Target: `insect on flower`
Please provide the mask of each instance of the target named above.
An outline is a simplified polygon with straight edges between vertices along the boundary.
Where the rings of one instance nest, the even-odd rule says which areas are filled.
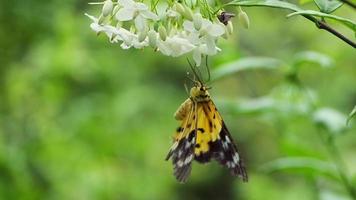
[[[239,154],[232,138],[223,120],[211,98],[208,91],[210,88],[204,85],[193,66],[191,65],[192,70],[199,81],[192,80],[195,84],[190,91],[190,96],[178,109],[175,113],[175,119],[181,121],[181,125],[177,128],[173,144],[165,160],[171,159],[174,166],[174,175],[179,182],[186,182],[190,174],[191,170],[192,161],[195,160],[200,163],[206,163],[213,159],[217,160],[222,165],[228,168],[232,175],[240,177],[246,183],[248,179],[244,164]]]
[[[222,24],[227,25],[231,18],[236,16],[234,15],[236,14],[230,13],[224,11],[219,15],[217,17],[221,23],[224,23]]]

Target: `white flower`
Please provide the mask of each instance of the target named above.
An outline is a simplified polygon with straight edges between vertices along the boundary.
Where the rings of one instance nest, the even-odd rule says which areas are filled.
[[[86,13],[85,14],[86,16],[90,18],[93,22],[90,25],[91,28],[97,33],[104,32],[111,40],[113,37],[113,36],[117,35],[119,31],[114,27],[110,25],[103,24],[99,24],[99,19]]]
[[[90,26],[96,33],[103,32],[109,37],[112,43],[120,41],[124,41],[121,45],[122,49],[127,49],[133,47],[140,49],[146,46],[148,46],[148,40],[146,39],[140,42],[138,37],[139,36],[123,28],[117,28],[110,25],[102,25],[98,23],[98,19],[93,16],[86,14],[84,15],[88,16],[91,20],[92,18],[93,22]]]
[[[118,4],[123,7],[116,13],[116,19],[119,21],[129,21],[134,19],[135,25],[138,31],[142,31],[146,29],[147,25],[147,19],[153,20],[155,21],[159,19],[157,15],[150,11],[147,5],[143,3],[132,1],[134,0],[118,0]]]
[[[167,37],[165,41],[161,40],[158,40],[157,42],[157,46],[161,53],[168,56],[177,57],[187,53],[191,52],[195,47],[188,39],[181,37],[177,35],[173,35],[172,37]]]
[[[225,33],[225,26],[220,23],[213,23],[210,21],[206,19],[202,19],[202,23],[199,30],[196,29],[197,25],[196,27],[193,22],[188,20],[184,21],[183,25],[185,32],[186,30],[189,34],[189,39],[196,47],[193,52],[193,58],[198,66],[200,65],[202,55],[215,55],[219,49],[216,45],[216,40]]]
[[[148,40],[146,39],[141,42],[140,43],[138,35],[135,34],[125,29],[121,28],[120,35],[119,35],[121,39],[123,42],[121,45],[122,48],[124,49],[128,49],[132,47],[139,49],[143,48],[144,47],[148,46]]]

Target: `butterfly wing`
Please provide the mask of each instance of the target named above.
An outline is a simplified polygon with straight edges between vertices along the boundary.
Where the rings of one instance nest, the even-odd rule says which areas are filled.
[[[241,177],[243,181],[247,181],[247,174],[242,160],[239,155],[238,151],[228,130],[221,116],[217,110],[213,102],[210,99],[210,101],[197,104],[198,122],[196,137],[196,143],[194,151],[195,155],[195,160],[202,163],[209,162],[213,158],[217,160],[221,164],[227,167],[230,171],[232,175]]]
[[[194,157],[194,147],[196,139],[196,132],[195,128],[197,124],[196,121],[197,118],[196,113],[196,105],[192,101],[190,104],[190,110],[185,114],[181,116],[185,116],[182,121],[181,126],[177,128],[177,131],[175,137],[174,142],[166,158],[166,160],[172,159],[172,162],[174,166],[174,174],[179,182],[183,182],[187,182],[186,181],[190,174],[191,170],[191,163]]]

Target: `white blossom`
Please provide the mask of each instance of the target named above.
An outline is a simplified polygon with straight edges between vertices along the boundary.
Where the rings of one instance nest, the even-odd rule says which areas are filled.
[[[173,5],[166,4],[156,7],[151,6],[152,10],[143,2],[137,2],[134,0],[118,0],[115,8],[112,8],[112,0],[106,0],[99,18],[86,14],[92,21],[90,27],[97,33],[105,33],[110,39],[111,43],[121,43],[120,46],[124,49],[134,48],[141,49],[149,46],[168,56],[177,57],[184,55],[191,54],[196,64],[200,66],[202,57],[208,55],[214,55],[220,51],[216,44],[219,38],[227,37],[232,31],[232,24],[230,20],[226,26],[218,21],[213,21],[206,18],[202,14],[198,12],[194,14],[192,10],[199,10],[199,8],[192,8],[184,3],[177,3]],[[126,29],[123,27],[130,27],[130,29]],[[115,15],[115,20],[111,19]],[[111,24],[117,23],[116,26]]]
[[[196,45],[196,47],[193,52],[193,58],[198,66],[200,65],[201,61],[201,56],[204,55],[215,55],[219,49],[216,45],[216,40],[225,33],[225,26],[220,23],[213,23],[210,21],[206,19],[202,19],[201,25],[199,30],[197,30],[196,25],[191,21],[187,21],[189,20],[184,21],[183,26],[186,31],[189,32],[189,38],[192,43]]]
[[[165,41],[161,40],[161,39],[157,41],[157,46],[161,53],[168,56],[177,57],[187,53],[191,52],[195,47],[188,39],[180,37],[181,36],[175,35],[171,37],[167,37]]]
[[[155,21],[159,19],[157,15],[150,11],[147,5],[143,3],[132,1],[134,0],[118,0],[118,4],[123,8],[119,9],[115,16],[118,21],[127,21],[134,20],[135,25],[138,30],[141,31],[145,30],[147,26],[147,19]]]

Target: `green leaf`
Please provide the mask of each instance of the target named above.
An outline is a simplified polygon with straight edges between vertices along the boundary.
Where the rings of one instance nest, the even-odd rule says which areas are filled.
[[[236,0],[228,3],[223,6],[227,6],[231,5],[236,6],[259,6],[288,9],[295,12],[287,16],[290,17],[296,15],[309,15],[321,17],[328,18],[338,21],[345,25],[351,29],[356,32],[356,23],[348,19],[333,15],[311,10],[305,10],[291,3],[286,2],[277,0]]]
[[[286,16],[289,17],[290,17],[298,15],[308,15],[320,17],[332,19],[337,21],[353,30],[355,33],[356,31],[356,23],[349,19],[348,19],[334,15],[323,13],[318,11],[310,10],[300,10],[302,11],[297,11]]]
[[[339,134],[344,132],[345,131],[347,127],[345,126],[346,116],[336,110],[335,110],[331,108],[322,108],[318,110],[313,114],[313,116],[314,122],[326,129],[331,133],[336,134],[334,135]]]
[[[232,1],[226,4],[225,5],[245,6],[263,6],[277,8],[281,8],[288,9],[294,11],[302,11],[302,9],[295,5],[287,2],[276,0],[234,0],[236,1]]]
[[[336,179],[338,179],[337,171],[335,167],[331,163],[314,158],[308,157],[289,157],[285,158],[280,158],[265,164],[261,167],[261,170],[268,173],[279,171],[301,172],[306,174],[313,175],[319,174],[322,175],[330,177]]]
[[[351,119],[355,116],[356,116],[356,104],[353,109],[350,113],[347,119],[346,125],[347,124],[348,124]]]
[[[313,1],[314,0],[299,0],[299,4],[301,4],[301,5],[309,3]]]
[[[294,57],[294,65],[296,66],[305,63],[314,63],[319,65],[324,68],[328,68],[332,66],[333,64],[333,60],[329,57],[323,54],[317,52],[309,51],[305,51],[303,52],[297,53]]]
[[[250,115],[261,114],[267,112],[269,112],[273,110],[275,104],[273,99],[268,97],[260,97],[262,98],[248,99],[239,101],[235,101],[223,99],[219,99],[215,102],[220,105],[221,105],[220,109],[224,111],[224,113],[228,113],[234,115],[242,115],[242,114],[246,115]]]
[[[277,59],[265,57],[250,57],[248,58],[239,59],[239,60],[224,64],[220,66],[216,69],[212,71],[212,80],[220,79],[221,78],[225,76],[233,74],[244,70],[255,69],[275,69],[283,65],[283,62]]]
[[[317,5],[321,12],[326,13],[331,13],[337,9],[342,5],[342,2],[335,0],[314,0],[315,4]]]

